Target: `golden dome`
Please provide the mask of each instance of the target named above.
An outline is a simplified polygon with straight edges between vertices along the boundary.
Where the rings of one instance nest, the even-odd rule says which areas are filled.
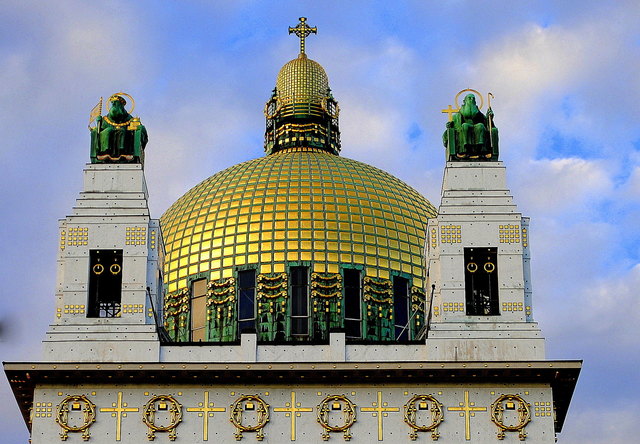
[[[187,288],[187,279],[196,275],[214,280],[232,277],[237,267],[250,266],[262,274],[285,272],[290,264],[306,264],[315,272],[339,273],[342,265],[361,267],[366,276],[388,279],[396,273],[411,279],[413,285],[422,287],[425,273],[423,252],[427,219],[436,215],[436,210],[423,196],[398,179],[374,167],[318,149],[306,148],[292,148],[233,166],[212,176],[190,190],[170,207],[160,219],[166,246],[165,277],[168,293]]]
[[[319,103],[328,96],[328,92],[329,84],[327,75],[322,66],[318,63],[310,59],[304,54],[300,54],[297,58],[290,61],[283,66],[277,76],[276,84],[277,98],[282,104],[295,103]]]

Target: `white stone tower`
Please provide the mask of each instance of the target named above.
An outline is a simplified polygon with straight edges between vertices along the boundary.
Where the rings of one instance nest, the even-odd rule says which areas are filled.
[[[162,280],[160,268],[163,254],[163,243],[158,221],[150,218],[148,206],[148,195],[142,163],[87,164],[84,173],[84,187],[71,214],[60,221],[60,242],[59,246],[55,318],[44,341],[44,359],[48,361],[68,360],[82,362],[100,360],[106,362],[157,361],[160,349],[156,319],[160,319]]]
[[[506,183],[506,169],[501,161],[449,161],[445,166],[440,206],[437,217],[429,220],[427,243],[430,284],[434,286],[434,296],[432,304],[432,318],[428,339],[429,359],[452,361],[485,360],[544,360],[544,340],[532,314],[532,295],[530,277],[528,231],[529,219],[519,213]]]

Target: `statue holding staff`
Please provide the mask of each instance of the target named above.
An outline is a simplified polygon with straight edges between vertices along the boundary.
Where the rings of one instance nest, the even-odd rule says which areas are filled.
[[[448,151],[448,160],[498,160],[498,130],[493,123],[494,113],[489,105],[486,116],[480,110],[483,103],[482,97],[474,90],[467,89],[460,92],[456,97],[456,106],[458,97],[464,92],[471,91],[479,95],[481,100],[480,108],[476,103],[476,96],[470,92],[464,97],[462,106],[458,106],[457,110],[449,109],[442,112],[448,112],[451,118],[443,135],[443,142]],[[494,96],[489,92],[489,99]]]
[[[90,122],[95,122],[95,126],[89,128],[91,133],[91,163],[143,163],[144,149],[149,139],[145,128],[138,117],[134,117],[130,114],[134,107],[133,99],[128,94],[120,92],[112,95],[109,99],[107,104],[108,114],[101,117],[102,99],[91,112]],[[131,111],[127,111],[125,107],[127,103],[126,97],[132,101]]]

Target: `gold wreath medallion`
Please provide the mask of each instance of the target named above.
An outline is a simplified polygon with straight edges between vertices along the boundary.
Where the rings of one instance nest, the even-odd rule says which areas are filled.
[[[317,407],[317,422],[322,426],[324,430],[321,436],[325,441],[329,439],[331,432],[342,432],[345,441],[349,441],[352,436],[350,432],[350,428],[356,422],[356,405],[344,395],[328,395]],[[329,412],[332,410],[341,410],[343,414],[344,422],[338,425],[331,425],[329,422]]]
[[[499,430],[497,434],[497,438],[502,441],[505,437],[505,432],[518,432],[519,440],[524,441],[527,435],[524,427],[531,421],[531,417],[530,404],[525,401],[522,397],[516,394],[503,394],[494,401],[491,406],[491,421],[498,426]],[[511,425],[504,424],[504,409],[503,402],[517,404],[518,423]]]
[[[414,395],[404,406],[404,421],[411,429],[409,436],[411,440],[416,440],[418,436],[418,432],[431,432],[431,436],[432,440],[437,440],[440,436],[437,429],[443,420],[443,408],[441,403],[436,400],[432,395]],[[429,408],[431,415],[431,423],[419,425],[416,420],[417,409],[424,410]]]
[[[264,440],[264,426],[270,421],[269,414],[269,405],[259,395],[242,395],[231,405],[230,412],[230,421],[236,428],[236,432],[234,435],[236,440],[242,440],[242,432],[256,432],[256,439],[260,441]],[[257,423],[254,425],[243,425],[243,412],[247,410],[255,410],[257,413]]]
[[[82,437],[84,441],[88,441],[90,437],[90,428],[96,419],[96,406],[84,395],[70,395],[65,398],[57,407],[55,419],[62,429],[60,435],[60,439],[64,441],[67,440],[69,432],[76,433],[82,433]],[[69,423],[69,410],[81,410],[83,415],[83,420],[82,424],[75,426]]]
[[[149,441],[154,441],[156,432],[168,433],[169,440],[174,441],[177,436],[176,430],[182,419],[182,406],[173,396],[167,395],[155,395],[145,405],[143,409],[143,422],[148,428],[147,437]],[[169,415],[170,419],[168,425],[163,426],[155,424],[155,411],[160,410],[169,410]]]

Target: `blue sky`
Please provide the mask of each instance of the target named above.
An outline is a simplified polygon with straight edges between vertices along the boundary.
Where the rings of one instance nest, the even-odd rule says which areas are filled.
[[[0,320],[3,324],[0,360],[37,360],[46,327],[53,317],[58,219],[68,214],[81,187],[82,171],[89,154],[88,114],[100,97],[124,90],[136,99],[136,111],[149,131],[146,170],[154,218],[192,186],[223,168],[262,155],[263,109],[280,67],[297,54],[298,41],[286,33],[304,15],[320,32],[308,39],[307,54],[324,66],[341,109],[342,154],[385,169],[416,188],[438,205],[444,159],[441,136],[447,116],[441,113],[460,89],[471,88],[495,94],[492,103],[501,137],[501,159],[507,164],[509,185],[522,212],[530,217],[535,314],[546,336],[549,359],[584,359],[585,363],[560,443],[634,443],[640,400],[639,353],[640,321],[640,130],[640,3],[636,1],[388,1],[120,1],[98,2],[74,1],[6,0],[0,6],[0,154],[4,165],[0,180],[2,221],[0,268]],[[9,442],[26,442],[27,435],[13,401],[0,404],[4,438]],[[0,381],[0,397],[10,396],[7,381]]]

